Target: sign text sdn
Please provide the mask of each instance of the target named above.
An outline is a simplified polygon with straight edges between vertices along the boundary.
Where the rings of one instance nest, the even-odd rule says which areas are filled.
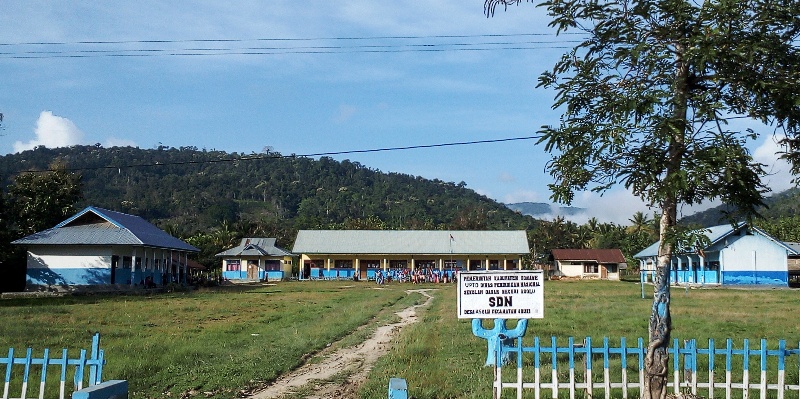
[[[511,318],[520,319],[543,318],[544,303],[543,298],[543,273],[540,269],[533,271],[487,271],[463,272],[459,274],[458,285],[458,318]]]

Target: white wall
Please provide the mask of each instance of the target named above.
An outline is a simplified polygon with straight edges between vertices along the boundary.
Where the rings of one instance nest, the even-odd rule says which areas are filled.
[[[112,252],[111,247],[100,247],[96,246],[76,247],[70,248],[68,253],[64,253],[65,247],[43,247],[38,246],[29,248],[28,255],[28,268],[38,268],[47,267],[51,269],[103,268],[110,268]]]
[[[747,235],[743,236],[731,237],[731,239],[736,238],[724,251],[722,265],[723,271],[785,271],[787,268],[787,255],[786,250],[767,238],[759,235]]]

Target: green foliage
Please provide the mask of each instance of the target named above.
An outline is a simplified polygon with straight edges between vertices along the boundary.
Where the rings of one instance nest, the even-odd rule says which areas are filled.
[[[60,164],[53,164],[48,172],[28,172],[17,175],[8,189],[9,195],[9,211],[15,228],[23,235],[31,234],[51,227],[72,215],[75,211],[74,205],[82,198],[81,191],[80,176],[66,171],[64,166]]]
[[[764,229],[770,235],[782,241],[795,242],[800,242],[800,215],[793,216],[784,218],[767,220],[759,223],[758,226]]]
[[[615,2],[556,1],[543,2],[559,32],[579,30],[590,36],[540,77],[540,86],[556,90],[554,106],[565,110],[560,127],[544,127],[542,141],[554,155],[549,168],[556,181],[551,187],[554,199],[569,203],[574,191],[588,189],[602,191],[620,182],[651,204],[662,205],[665,201],[693,204],[709,199],[719,198],[746,216],[755,214],[767,189],[761,184],[762,166],[753,161],[744,144],[756,135],[750,130],[737,131],[727,128],[727,115],[745,115],[760,121],[777,123],[794,135],[800,120],[800,107],[784,101],[800,87],[800,76],[792,65],[798,65],[800,58],[795,42],[798,30],[792,25],[780,27],[783,22],[795,21],[799,5],[778,5],[765,1],[691,3],[682,1],[668,2],[643,1]]]
[[[469,226],[489,228],[527,228],[533,221],[459,184],[395,173],[384,173],[347,160],[339,162],[325,156],[318,160],[275,154],[243,154],[201,150],[192,147],[145,149],[126,147],[74,146],[54,149],[42,148],[0,157],[0,174],[11,176],[28,169],[45,169],[55,159],[62,160],[81,173],[84,187],[85,203],[136,214],[161,226],[171,225],[185,236],[217,228],[223,221],[233,224],[240,221],[263,226],[265,221],[280,221],[297,229],[341,225],[348,220],[381,220],[377,225],[392,229],[417,228],[424,225],[433,228],[451,228]]]

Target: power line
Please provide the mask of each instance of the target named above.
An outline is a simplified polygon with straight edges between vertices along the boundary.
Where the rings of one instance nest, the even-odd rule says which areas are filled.
[[[119,58],[132,57],[185,56],[219,56],[242,55],[274,55],[297,54],[342,54],[365,53],[395,53],[418,52],[440,52],[477,51],[522,50],[561,49],[570,49],[570,46],[510,46],[506,47],[482,48],[452,48],[448,49],[436,48],[401,49],[370,50],[366,49],[354,50],[300,50],[278,51],[231,51],[206,53],[198,52],[165,52],[161,50],[144,50],[145,52],[129,54],[125,53],[91,53],[85,54],[63,53],[36,55],[21,55],[5,53],[0,53],[0,58],[15,59],[42,59],[65,58],[88,58],[115,57]]]
[[[284,41],[288,42],[329,40],[338,41],[381,40],[406,40],[429,39],[476,38],[515,37],[548,36],[559,36],[553,33],[519,33],[515,34],[488,34],[466,35],[431,35],[409,36],[399,36],[329,37],[305,38],[267,38],[245,39],[182,39],[174,40],[170,39],[160,40],[133,40],[111,41],[86,41],[64,42],[32,42],[0,43],[0,46],[46,45],[85,45],[89,44],[93,45],[116,44],[166,44],[189,43],[208,43],[213,42],[224,43],[249,42],[256,41],[277,42]],[[574,32],[567,32],[560,35],[583,35],[582,33]]]
[[[496,41],[477,41],[410,43],[382,43],[355,45],[245,46],[241,47],[229,46],[173,48],[166,47],[136,48],[106,48],[80,49],[88,45],[127,45],[131,44],[157,46],[194,43],[202,44],[217,43],[279,42],[350,41],[439,39],[513,38],[526,37],[557,37],[553,34],[484,34],[480,35],[393,36],[371,37],[298,38],[294,39],[214,39],[168,40],[99,41],[57,42],[0,43],[0,47],[11,51],[0,52],[0,58],[15,59],[78,58],[115,57],[197,56],[260,55],[303,54],[335,54],[469,51],[532,50],[553,48],[558,49],[572,48],[566,44],[581,43],[578,39],[548,40]],[[24,46],[49,47],[55,46],[55,49],[22,50],[15,48]],[[62,49],[68,46],[75,46],[79,48]]]
[[[327,152],[304,154],[294,154],[290,155],[274,154],[257,155],[220,159],[188,161],[180,161],[164,163],[159,162],[123,165],[76,168],[71,168],[57,169],[71,172],[75,172],[91,170],[124,169],[143,167],[172,166],[179,165],[208,164],[271,159],[296,158],[305,158],[340,155],[383,152],[445,147],[496,143],[527,140],[539,139],[539,136],[524,136],[520,137],[505,138],[433,144],[393,147]],[[19,172],[21,173],[43,173],[56,171],[56,169],[47,169],[49,170],[25,170]]]

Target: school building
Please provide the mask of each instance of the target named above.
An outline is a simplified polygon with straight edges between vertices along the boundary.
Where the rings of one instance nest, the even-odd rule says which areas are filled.
[[[332,279],[337,278],[372,279],[377,271],[414,270],[422,269],[444,271],[487,270],[522,270],[522,256],[529,254],[527,235],[524,230],[499,231],[408,230],[300,230],[291,252],[300,256],[300,279]]]

